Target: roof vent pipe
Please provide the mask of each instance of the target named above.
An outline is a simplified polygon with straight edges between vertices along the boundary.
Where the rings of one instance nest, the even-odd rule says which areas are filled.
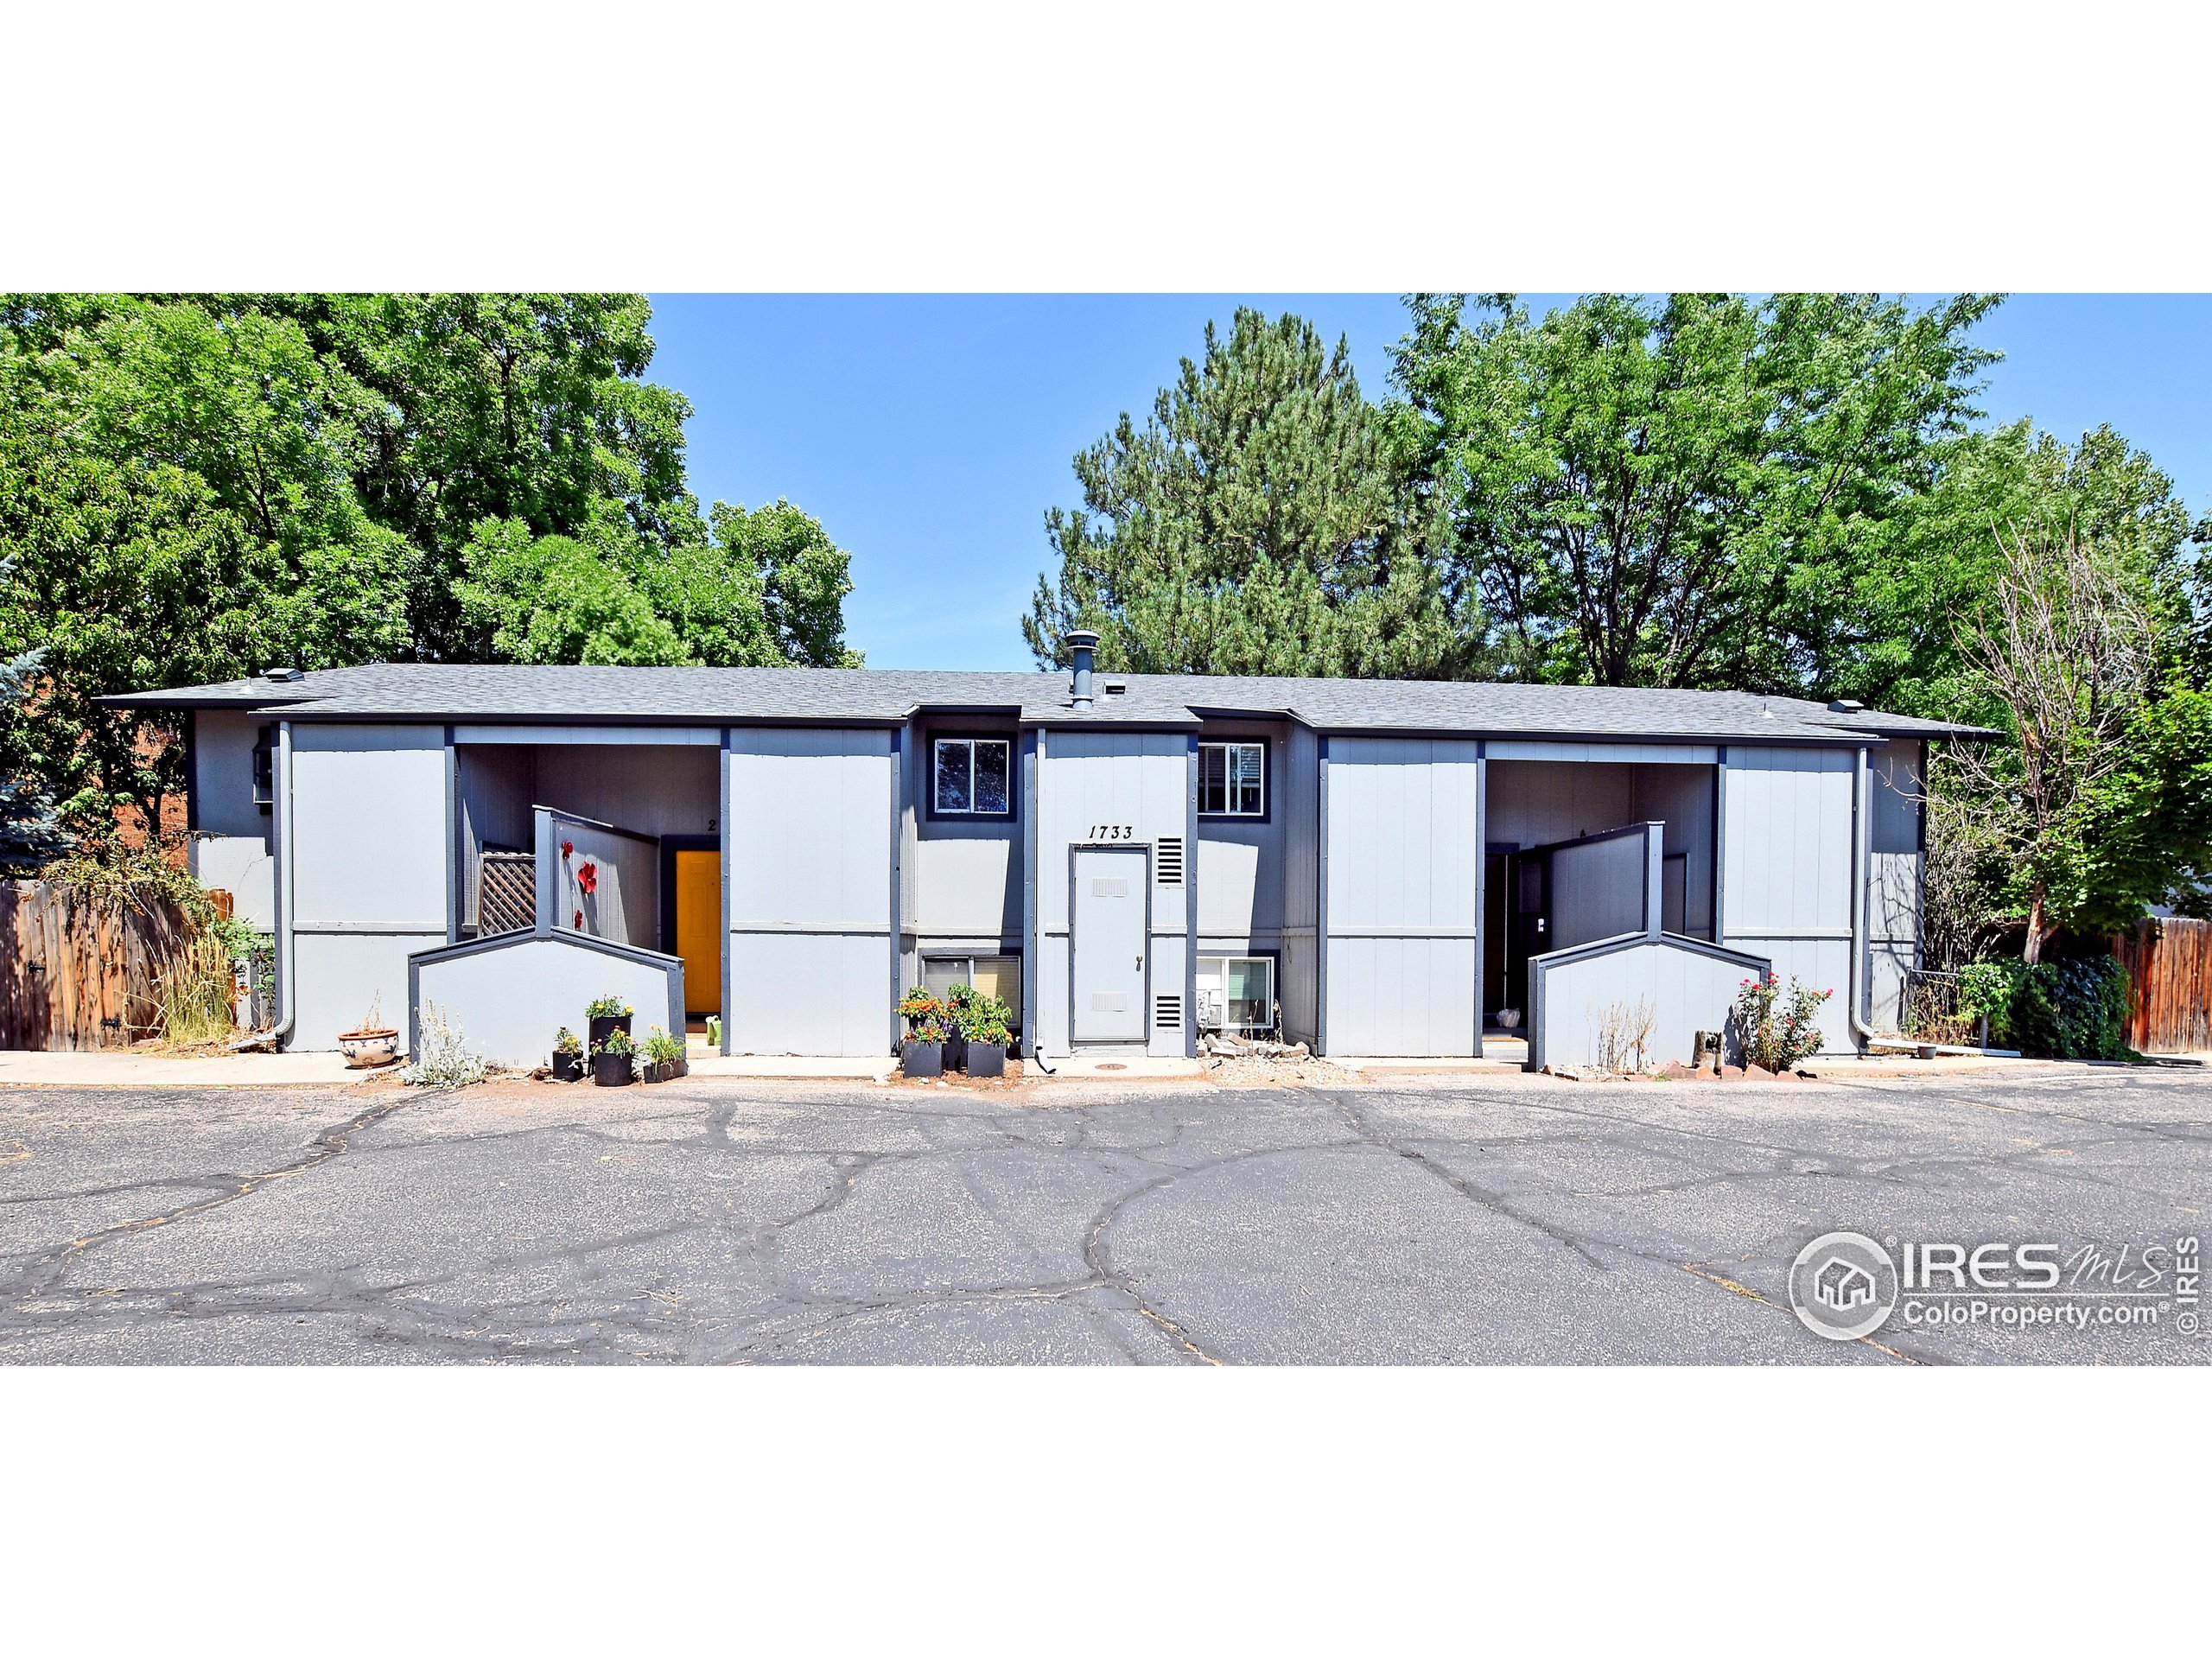
[[[1093,631],[1080,629],[1069,632],[1064,638],[1071,657],[1073,669],[1071,695],[1073,706],[1077,709],[1090,709],[1093,704],[1094,653],[1100,636]]]

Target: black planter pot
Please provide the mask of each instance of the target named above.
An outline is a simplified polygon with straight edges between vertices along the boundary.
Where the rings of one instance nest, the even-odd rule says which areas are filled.
[[[908,1077],[934,1077],[942,1076],[944,1070],[944,1044],[941,1042],[920,1042],[909,1039],[902,1045],[901,1054],[902,1072]]]
[[[620,1028],[626,1035],[631,1035],[631,1016],[594,1016],[589,1019],[588,1045],[595,1055],[608,1034]]]
[[[574,1082],[582,1074],[582,1056],[577,1052],[556,1051],[550,1057],[550,1071],[554,1081]]]
[[[634,1081],[633,1055],[627,1053],[597,1053],[593,1056],[592,1065],[594,1083],[599,1086],[626,1086]]]
[[[972,1079],[1004,1077],[1007,1049],[1004,1045],[969,1041],[965,1043],[965,1071]]]
[[[967,1067],[969,1044],[965,1037],[956,1032],[946,1036],[943,1044],[944,1069],[951,1071],[964,1071]]]

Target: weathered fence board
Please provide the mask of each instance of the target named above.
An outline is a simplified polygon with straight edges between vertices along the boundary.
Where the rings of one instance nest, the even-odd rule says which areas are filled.
[[[191,931],[182,914],[164,902],[150,906],[79,900],[60,888],[35,882],[0,882],[0,1049],[67,1050],[124,1046],[158,1030],[158,982],[174,957],[189,939]]]
[[[2158,1053],[2212,1052],[2212,921],[2155,917],[2139,923],[2132,933],[2113,936],[2112,949],[2131,976],[2131,1004],[2126,1041],[2138,1051]]]

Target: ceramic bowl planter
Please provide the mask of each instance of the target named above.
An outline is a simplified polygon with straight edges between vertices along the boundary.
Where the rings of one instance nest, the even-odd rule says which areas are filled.
[[[338,1041],[349,1067],[359,1069],[387,1065],[397,1058],[400,1035],[395,1028],[360,1030],[340,1034]]]
[[[901,1064],[903,1074],[909,1077],[939,1077],[944,1071],[944,1043],[941,1040],[924,1041],[910,1038],[901,1046]]]
[[[635,1081],[634,1054],[627,1051],[618,1052],[595,1052],[591,1059],[594,1084],[598,1086],[626,1086]]]

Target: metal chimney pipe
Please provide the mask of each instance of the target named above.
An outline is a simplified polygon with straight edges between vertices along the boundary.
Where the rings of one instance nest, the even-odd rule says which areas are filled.
[[[1073,706],[1077,709],[1088,709],[1093,706],[1094,653],[1100,636],[1093,631],[1080,629],[1069,632],[1064,639],[1071,655],[1073,669],[1071,690]]]

